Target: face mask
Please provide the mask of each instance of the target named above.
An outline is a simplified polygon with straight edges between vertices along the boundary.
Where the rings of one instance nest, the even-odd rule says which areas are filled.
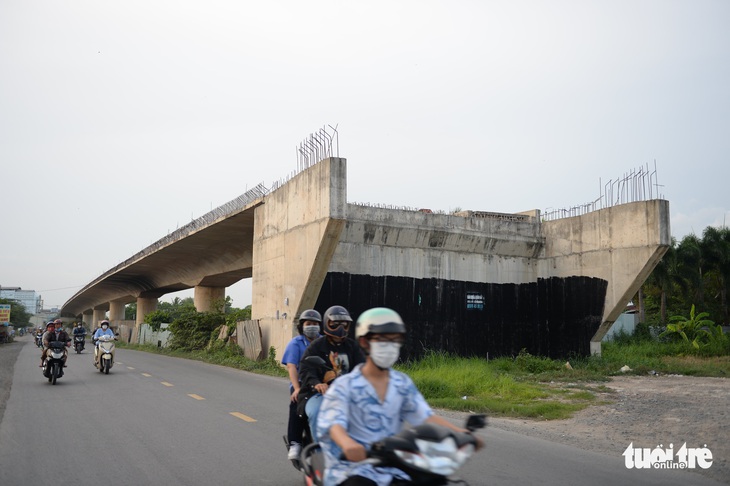
[[[392,342],[378,342],[370,341],[370,356],[377,367],[383,369],[389,368],[398,360],[401,344]]]
[[[312,339],[318,337],[319,333],[319,326],[315,325],[311,326],[304,326],[303,329],[303,333],[307,338]]]
[[[106,325],[102,325],[102,328],[104,331],[108,329],[108,326]]]

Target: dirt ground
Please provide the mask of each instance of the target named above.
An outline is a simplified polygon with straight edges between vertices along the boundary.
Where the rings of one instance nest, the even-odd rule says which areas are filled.
[[[490,426],[602,453],[620,456],[631,443],[636,447],[656,448],[659,444],[666,448],[673,443],[675,452],[686,442],[688,448],[707,447],[713,454],[713,465],[707,470],[697,469],[705,476],[730,484],[730,379],[668,375],[639,377],[635,376],[620,376],[605,384],[607,391],[599,393],[597,402],[606,404],[592,406],[575,414],[571,419],[555,421],[538,421],[497,418],[490,419]]]
[[[686,442],[688,448],[707,447],[713,453],[713,465],[699,473],[730,485],[730,379],[665,375],[639,377],[633,376],[614,377],[611,382],[591,384],[596,388],[604,385],[606,391],[599,393],[595,405],[577,413],[571,419],[554,421],[537,421],[521,419],[489,418],[489,426],[601,453],[620,456],[631,442],[636,447],[653,448],[660,445],[674,444],[674,451]],[[23,342],[0,345],[0,422],[9,395],[14,364]]]

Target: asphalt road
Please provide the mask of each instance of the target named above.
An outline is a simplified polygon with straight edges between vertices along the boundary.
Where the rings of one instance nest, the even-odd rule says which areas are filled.
[[[71,354],[65,376],[53,387],[38,369],[39,351],[30,340],[22,338],[10,348],[0,348],[0,364],[12,373],[12,385],[0,426],[0,484],[4,486],[91,485],[302,485],[301,476],[289,465],[282,439],[286,426],[288,392],[285,379],[262,376],[203,363],[122,349],[118,350],[116,365],[107,376],[93,368],[91,353]],[[480,432],[487,445],[459,474],[472,485],[598,485],[629,484],[666,485],[708,485],[719,484],[696,474],[678,471],[626,470],[619,450],[613,458],[493,428]],[[18,355],[13,367],[6,362],[12,360],[10,352]]]

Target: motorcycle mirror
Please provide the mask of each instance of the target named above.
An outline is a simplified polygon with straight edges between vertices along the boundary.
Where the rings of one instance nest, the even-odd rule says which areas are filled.
[[[469,416],[466,422],[465,428],[472,432],[478,429],[486,427],[487,421],[486,415],[482,414],[476,414]]]

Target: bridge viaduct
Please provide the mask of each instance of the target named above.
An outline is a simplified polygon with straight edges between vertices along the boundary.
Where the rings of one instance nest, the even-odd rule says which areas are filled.
[[[252,278],[252,318],[260,325],[264,349],[275,346],[278,360],[295,331],[295,318],[302,310],[313,307],[321,311],[334,304],[345,305],[355,317],[370,306],[389,306],[399,311],[409,326],[407,353],[415,356],[427,349],[440,349],[464,355],[513,355],[524,349],[533,354],[559,357],[576,354],[600,353],[600,341],[670,245],[669,201],[657,199],[622,204],[567,218],[542,222],[539,211],[510,214],[469,211],[453,214],[367,206],[347,202],[347,162],[333,156],[308,167],[268,192],[258,187],[172,233],[91,281],[63,305],[62,313],[94,324],[107,316],[114,323],[124,319],[124,305],[137,302],[137,326],[144,322],[145,315],[156,309],[159,296],[194,287],[194,303],[199,312],[209,310],[214,301],[225,297],[225,288],[244,278]]]

